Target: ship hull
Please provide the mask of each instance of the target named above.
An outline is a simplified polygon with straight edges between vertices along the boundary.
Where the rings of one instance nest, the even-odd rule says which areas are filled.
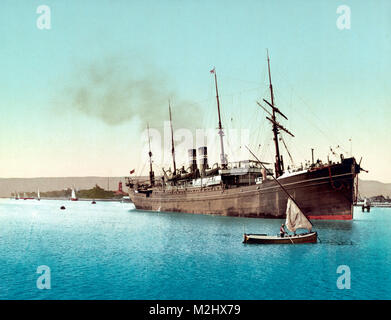
[[[274,180],[268,180],[260,184],[244,186],[232,186],[228,188],[221,186],[202,188],[174,188],[169,190],[162,188],[154,188],[141,192],[130,188],[129,193],[130,198],[137,209],[145,210],[202,214],[209,214],[239,217],[270,218],[285,218],[286,205],[288,196]],[[354,158],[346,159],[341,163],[286,177],[281,177],[279,181],[300,206],[304,214],[311,219],[344,220],[351,220],[353,216],[354,180],[359,170]]]

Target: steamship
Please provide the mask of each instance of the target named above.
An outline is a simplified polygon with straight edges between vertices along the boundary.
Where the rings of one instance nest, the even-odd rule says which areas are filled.
[[[281,188],[279,184],[299,203],[302,211],[309,219],[348,220],[353,219],[353,204],[356,199],[358,175],[362,169],[354,157],[346,158],[341,154],[337,162],[328,161],[323,163],[319,160],[297,168],[289,168],[285,169],[283,159],[279,147],[279,135],[283,132],[293,137],[291,132],[279,123],[277,117],[287,118],[275,104],[271,77],[269,56],[267,56],[270,96],[270,101],[263,99],[265,104],[256,103],[268,113],[266,118],[271,124],[275,149],[275,159],[274,168],[270,168],[270,164],[262,162],[258,159],[254,159],[235,162],[228,162],[224,151],[223,130],[220,113],[220,107],[216,69],[210,71],[214,76],[216,94],[220,143],[220,163],[210,167],[208,163],[208,150],[206,146],[198,148],[198,164],[196,148],[189,150],[189,169],[176,169],[172,123],[171,108],[169,104],[169,112],[171,131],[173,170],[163,170],[161,177],[155,179],[152,162],[152,155],[148,128],[149,156],[149,180],[145,182],[128,176],[126,184],[129,188],[129,196],[137,209],[145,210],[202,214],[209,214],[239,217],[270,218],[285,218],[288,195]]]

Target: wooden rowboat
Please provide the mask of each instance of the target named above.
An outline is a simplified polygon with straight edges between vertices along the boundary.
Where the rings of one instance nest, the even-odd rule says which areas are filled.
[[[313,243],[317,243],[317,232],[311,232],[307,233],[294,235],[286,235],[285,237],[275,236],[269,236],[265,234],[244,234],[244,239],[243,243],[249,243],[272,244],[290,244]]]

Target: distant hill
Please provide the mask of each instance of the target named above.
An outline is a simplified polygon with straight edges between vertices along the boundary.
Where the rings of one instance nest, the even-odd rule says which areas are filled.
[[[391,183],[383,183],[378,181],[366,180],[360,180],[359,178],[359,195],[362,197],[371,197],[375,196],[382,195],[385,197],[391,197]]]
[[[0,178],[0,197],[10,197],[12,192],[37,192],[38,187],[41,192],[43,192],[66,189],[75,186],[76,190],[86,189],[90,189],[97,185],[106,190],[118,191],[118,184],[121,180],[123,184],[123,189],[126,193],[125,178],[123,177],[54,177],[52,178]],[[359,193],[361,197],[371,197],[379,195],[391,197],[391,183],[383,183],[378,181],[364,180],[359,180]]]

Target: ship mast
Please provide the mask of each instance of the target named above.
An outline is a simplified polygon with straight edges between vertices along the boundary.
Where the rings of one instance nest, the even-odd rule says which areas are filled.
[[[150,167],[149,178],[150,176],[150,182],[151,186],[154,186],[154,174],[152,164],[152,155],[150,141],[149,124],[147,123],[148,140],[149,150],[149,154],[148,152],[149,157]]]
[[[267,50],[268,73],[269,77],[269,85],[271,98],[272,114],[272,120],[274,137],[273,139],[275,143],[276,154],[275,159],[276,160],[275,165],[275,169],[276,177],[278,177],[282,175],[283,171],[283,167],[282,163],[279,149],[278,136],[279,130],[278,132],[278,127],[276,123],[275,109],[274,106],[274,99],[273,88],[271,79],[270,62],[269,56]]]
[[[270,112],[257,101],[257,104],[269,114],[272,118],[266,117],[267,121],[268,119],[272,124],[272,130],[274,134],[274,139],[276,152],[275,159],[275,174],[277,178],[282,175],[284,171],[284,167],[283,162],[282,155],[280,155],[278,139],[279,129],[294,137],[294,135],[288,130],[279,123],[276,118],[276,113],[280,114],[283,117],[287,120],[289,119],[274,105],[274,97],[272,83],[271,78],[270,65],[270,61],[269,56],[267,51],[268,70],[269,80],[269,85],[271,98],[271,102],[264,99],[262,100],[266,103],[272,108],[272,112]],[[290,157],[289,150],[288,152]],[[283,140],[284,146],[285,144]]]
[[[214,67],[210,72],[213,74],[214,74],[216,93],[217,104],[219,123],[219,131],[221,150],[221,154],[220,156],[222,168],[226,168],[227,166],[227,159],[224,150],[223,137],[224,135],[222,126],[221,121],[220,107],[217,82],[217,77],[216,72]]]
[[[173,163],[173,176],[177,175],[176,174],[176,170],[175,153],[174,139],[173,134],[172,117],[171,112],[170,99],[169,102],[169,114],[170,122],[171,134],[172,150],[171,148]]]

